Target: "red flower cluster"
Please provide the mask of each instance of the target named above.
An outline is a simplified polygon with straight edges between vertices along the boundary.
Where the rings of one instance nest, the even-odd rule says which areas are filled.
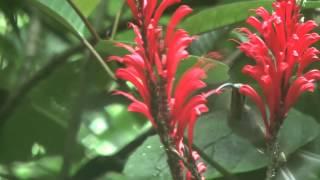
[[[137,23],[129,26],[133,28],[135,35],[135,46],[119,43],[117,45],[128,50],[131,53],[122,57],[114,56],[110,58],[124,64],[125,68],[119,68],[116,72],[116,76],[121,79],[131,82],[138,90],[140,96],[138,99],[129,93],[121,91],[115,92],[130,99],[132,102],[128,109],[132,111],[141,113],[149,119],[156,129],[164,123],[168,132],[174,141],[180,154],[183,155],[183,137],[185,129],[188,128],[189,143],[191,147],[193,137],[193,130],[197,117],[202,113],[208,111],[205,94],[195,94],[196,91],[206,86],[202,80],[206,75],[204,68],[197,66],[191,68],[183,74],[177,83],[175,83],[176,72],[180,62],[189,55],[186,49],[194,38],[189,36],[187,32],[181,29],[176,30],[177,25],[183,18],[193,10],[185,5],[180,6],[174,13],[164,33],[162,26],[159,25],[159,21],[165,9],[172,4],[180,2],[180,0],[164,0],[157,6],[157,0],[126,0],[129,6]],[[205,166],[200,164],[197,171],[202,172],[205,170]],[[159,116],[168,116],[164,118],[159,118]],[[167,122],[158,122],[165,120]],[[159,107],[164,105],[166,107]]]
[[[244,85],[240,88],[240,92],[250,97],[257,105],[261,112],[266,130],[266,138],[274,135],[285,118],[289,110],[295,103],[300,95],[306,91],[314,91],[315,87],[314,82],[320,79],[320,70],[307,70],[306,68],[313,62],[318,60],[319,51],[315,48],[310,46],[319,40],[320,36],[316,33],[310,33],[316,26],[314,21],[301,22],[300,7],[297,5],[295,0],[277,0],[273,5],[274,12],[270,13],[262,7],[257,9],[256,13],[261,19],[254,17],[249,17],[246,22],[254,27],[260,34],[261,38],[246,28],[240,28],[241,32],[245,33],[248,38],[247,42],[240,43],[239,48],[249,57],[255,60],[255,65],[246,65],[243,69],[243,73],[248,75],[257,81],[262,90],[262,95],[264,99],[249,85]]]

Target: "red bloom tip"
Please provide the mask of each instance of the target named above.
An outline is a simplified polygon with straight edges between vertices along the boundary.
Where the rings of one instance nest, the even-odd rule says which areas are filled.
[[[315,88],[315,86],[312,81],[313,80],[309,80],[302,76],[301,76],[295,80],[292,84],[288,91],[287,95],[285,99],[285,112],[289,112],[288,111],[293,105],[296,102],[298,98],[302,93],[306,91],[313,92]]]
[[[152,124],[156,127],[157,126],[150,112],[150,110],[146,104],[138,100],[132,95],[128,93],[121,91],[116,91],[112,94],[117,95],[121,95],[127,98],[133,102],[129,105],[128,110],[133,112],[137,112],[142,114],[149,119]]]
[[[174,30],[179,22],[187,15],[192,12],[192,10],[189,6],[183,5],[182,5],[175,11],[167,27],[167,29],[166,33],[167,33],[165,41],[165,42],[168,47],[171,42],[169,41],[173,38],[174,34]]]
[[[136,0],[127,0],[127,3],[129,7],[130,8],[133,15],[135,19],[138,19],[138,8],[136,2]]]

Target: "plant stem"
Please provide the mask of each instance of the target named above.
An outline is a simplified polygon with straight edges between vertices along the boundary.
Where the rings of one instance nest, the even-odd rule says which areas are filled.
[[[76,6],[72,0],[67,0],[67,1],[70,5],[75,11],[84,23],[85,25],[88,29],[94,38],[96,44],[100,39],[100,36],[98,34],[94,29],[90,22],[88,20],[82,13],[78,7]]]
[[[168,160],[167,161],[170,168],[170,170],[173,180],[183,180],[183,176],[182,169],[179,162],[180,162],[180,160],[177,155],[173,153],[174,148],[175,149],[173,144],[170,138],[162,136],[162,137],[160,136],[164,145]]]
[[[114,80],[116,80],[116,78],[113,72],[109,66],[107,65],[103,59],[90,43],[86,39],[81,36],[79,36],[79,37],[84,45],[85,45],[92,54],[98,61],[102,66],[108,75]]]
[[[269,163],[267,169],[266,176],[266,180],[273,180],[276,176],[281,162],[280,157],[281,152],[280,150],[280,146],[278,141],[278,137],[279,131],[284,119],[286,119],[282,116],[275,116],[277,117],[273,124],[271,124],[270,131],[270,136],[268,136],[266,140],[267,144],[267,150],[269,154]],[[278,113],[281,114],[283,113]]]
[[[153,89],[156,96],[156,101],[153,102],[153,106],[157,110],[153,112],[156,118],[156,122],[158,126],[157,129],[161,141],[164,146],[167,156],[168,160],[167,160],[171,173],[173,180],[183,180],[183,177],[182,168],[180,164],[180,160],[174,152],[175,148],[174,140],[170,137],[169,132],[168,126],[169,118],[169,113],[168,108],[167,97],[165,89],[165,84],[164,79],[160,78],[159,83],[155,85]]]
[[[112,40],[114,40],[118,27],[121,16],[125,3],[125,1],[123,0],[123,1],[120,8],[115,17],[115,19],[113,25],[112,32],[110,38]]]
[[[279,167],[280,161],[280,150],[279,141],[278,143],[277,138],[275,138],[270,142],[269,142],[267,146],[270,156],[269,160],[269,164],[267,168],[266,176],[266,180],[273,180],[275,177],[277,173]]]
[[[176,147],[174,137],[170,136],[171,133],[169,127],[169,114],[167,98],[166,91],[165,92],[166,83],[164,79],[160,78],[158,83],[154,89],[156,93],[156,101],[153,102],[153,106],[157,110],[152,113],[156,115],[156,122],[158,126],[157,129],[161,141],[164,146],[167,155],[168,161],[167,161],[170,169],[173,180],[183,180],[184,177],[183,172],[183,166],[181,166],[181,161],[188,170],[192,175],[194,180],[201,180],[201,176],[198,172],[196,162],[192,159],[194,158],[187,156],[191,154],[188,152],[183,156],[181,156]]]

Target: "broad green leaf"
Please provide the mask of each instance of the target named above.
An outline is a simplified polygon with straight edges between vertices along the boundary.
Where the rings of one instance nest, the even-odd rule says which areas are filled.
[[[132,180],[136,179],[145,180],[154,179],[161,180],[165,180],[172,179],[168,167],[166,163],[166,156],[164,152],[163,146],[161,144],[158,136],[152,136],[145,141],[129,158],[125,166],[124,173],[128,179]]]
[[[319,8],[320,6],[320,1],[316,1],[316,0],[315,1],[309,0],[302,0],[303,2],[303,8]]]
[[[316,138],[319,134],[320,127],[316,120],[310,116],[294,109],[292,109],[289,113],[280,132],[280,143],[282,151],[287,155],[289,155],[302,146],[305,145]]]
[[[318,106],[319,108],[320,102],[320,91],[318,90],[314,91],[316,92],[309,93],[305,93],[300,97],[296,106],[297,109],[306,114],[308,114],[312,116],[319,122],[320,122],[320,112]]]
[[[104,100],[110,104],[104,106],[104,110],[96,111],[99,109],[90,112],[86,112],[84,119],[84,123],[82,123],[78,136],[78,140],[82,145],[86,147],[87,155],[92,157],[98,155],[106,156],[114,154],[127,144],[134,140],[138,136],[142,133],[149,129],[151,125],[147,123],[146,119],[136,113],[128,112],[127,108],[128,104],[120,101],[122,98],[118,96],[108,97],[109,98]]]
[[[214,160],[231,173],[237,173],[246,172],[259,169],[267,165],[268,159],[266,155],[257,149],[247,140],[238,136],[228,127],[226,119],[226,111],[221,110],[206,115],[200,118],[197,125],[195,133],[195,143]],[[166,157],[159,141],[158,137],[151,137],[140,147],[130,157],[125,167],[124,174],[129,177],[152,179],[166,178],[170,177],[168,167],[166,164]],[[318,135],[319,127],[317,123],[313,119],[298,112],[299,111],[292,110],[281,131],[280,139],[282,150],[288,155],[312,140]],[[222,175],[209,165],[206,174],[206,178],[215,178]],[[291,137],[294,132],[298,136]],[[144,170],[148,168],[148,172]]]
[[[320,154],[312,153],[314,152],[304,151],[302,150],[297,152],[293,158],[287,163],[289,164],[282,167],[281,167],[279,171],[275,180],[301,180],[299,179],[308,180],[319,180],[320,178],[320,171],[319,173],[320,165]]]
[[[43,157],[26,161],[18,161],[14,162],[9,165],[5,165],[1,166],[0,164],[0,172],[3,174],[7,174],[7,175],[16,177],[20,180],[40,179],[53,180],[57,179],[59,175],[61,167],[63,160],[61,156],[43,156]],[[73,164],[71,169],[73,169],[77,168],[77,164]]]
[[[250,143],[246,140],[234,134],[226,124],[225,115],[222,112],[218,113],[213,113],[208,115],[210,116],[201,118],[198,124],[198,128],[196,131],[195,142],[198,142],[200,147],[206,147],[209,149],[205,150],[208,154],[212,153],[212,158],[218,162],[231,172],[236,173],[245,172],[261,168],[267,165],[267,157],[261,153]],[[298,149],[317,137],[319,133],[319,125],[314,119],[293,109],[290,112],[280,132],[280,149],[288,156]],[[211,143],[206,142],[205,140],[207,136],[216,137],[211,140]],[[214,170],[212,174],[207,175],[215,177],[219,175]],[[210,143],[211,147],[207,147]],[[213,125],[209,126],[211,122]],[[203,121],[207,123],[206,125]]]
[[[66,0],[49,0],[51,1],[45,0],[28,0],[35,5],[42,11],[46,14],[54,19],[66,28],[77,35],[84,36],[85,26],[85,25],[81,19],[75,11],[68,3]]]
[[[254,0],[250,1],[242,1],[226,4],[220,5],[202,10],[197,13],[186,18],[186,20],[179,26],[185,29],[192,34],[198,34],[222,27],[228,25],[236,23],[244,20],[251,15],[254,15],[254,11],[251,9],[255,9],[261,6],[265,7],[267,9],[271,9],[271,5],[272,1],[268,0]],[[320,1],[305,1],[303,8],[316,8],[320,7]]]
[[[299,179],[308,180],[319,180],[320,178],[320,171],[319,173],[320,165],[320,136],[318,136],[316,140],[313,141],[303,148],[295,152],[288,160],[280,169],[278,174],[277,175],[276,180],[301,180]]]
[[[209,156],[230,172],[235,173],[244,172],[260,168],[265,166],[267,159],[265,155],[258,151],[250,142],[243,138],[235,134],[230,128],[227,123],[227,112],[220,110],[206,115],[200,118],[196,127],[195,134],[195,143]],[[221,175],[212,167],[208,165],[207,177],[213,178],[218,177]]]
[[[22,180],[35,179],[46,179],[50,180],[51,179],[55,179],[58,175],[60,171],[60,168],[62,164],[62,158],[59,156],[51,156],[49,157],[44,157],[40,159],[32,161],[26,162],[17,162],[12,165],[13,174],[17,177]]]
[[[42,145],[45,149],[48,154],[57,154],[63,152],[64,141],[63,140],[65,136],[65,129],[58,124],[42,113],[34,110],[34,106],[29,100],[25,100],[27,101],[22,102],[16,111],[16,113],[11,117],[3,128],[2,133],[0,137],[0,143],[1,149],[0,160],[1,162],[24,161],[30,159],[32,156],[32,147],[34,143],[38,143]]]
[[[195,65],[200,61],[210,64],[212,66],[207,72],[207,77],[204,81],[211,84],[217,83],[221,83],[228,80],[229,78],[229,73],[228,75],[229,68],[227,65],[219,61],[208,58],[196,56],[191,55],[190,57],[184,60],[182,60],[178,68],[177,73],[177,79],[182,76],[182,74]]]
[[[112,172],[111,173],[107,173],[107,174],[97,179],[98,180],[130,180],[124,176],[124,175]]]
[[[0,32],[1,36],[3,33],[4,35],[6,31],[8,26],[6,22],[6,19],[3,13],[0,13]]]
[[[90,15],[100,2],[102,0],[72,0],[76,5],[85,17],[88,17]]]
[[[34,143],[38,143],[42,145],[48,154],[61,154],[63,151],[66,129],[75,100],[79,91],[79,83],[81,71],[81,61],[71,61],[56,69],[55,73],[50,76],[46,79],[38,84],[28,93],[26,97],[17,108],[15,112],[4,126],[0,139],[1,148],[0,161],[26,160],[32,157],[32,147]],[[99,71],[100,67],[97,65],[96,69],[92,71],[92,76]],[[102,76],[97,76],[93,82],[97,82]],[[79,154],[80,148],[79,148],[75,154]],[[89,87],[94,88],[94,86],[90,86]],[[96,61],[92,61],[93,64]]]
[[[223,48],[226,48],[226,44],[227,44],[231,43],[228,40],[229,36],[228,34],[230,30],[230,28],[223,28],[218,30],[212,31],[199,35],[196,40],[193,41],[189,48],[190,54],[199,56],[207,54],[212,51],[219,51],[218,48],[219,47],[223,46]]]
[[[245,20],[248,16],[253,14],[251,10],[262,6],[266,7],[270,7],[272,1],[266,0],[256,0],[254,1],[237,2],[228,4],[220,5],[215,7],[204,9],[195,14],[188,17],[187,16],[186,20],[179,26],[185,29],[192,34],[197,34],[205,32],[238,22]]]

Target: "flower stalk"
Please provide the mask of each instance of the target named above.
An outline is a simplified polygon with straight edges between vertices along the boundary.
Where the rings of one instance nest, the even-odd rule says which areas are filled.
[[[268,165],[266,175],[266,180],[270,180],[274,179],[278,171],[278,169],[280,165],[280,153],[281,155],[280,147],[277,136],[273,136],[275,137],[269,139],[267,142],[267,151],[269,155],[270,156]]]
[[[158,128],[157,127],[157,132],[164,147],[168,160],[167,160],[173,180],[183,180],[183,171],[181,167],[180,162],[179,154],[174,152],[175,150],[175,145],[174,141],[170,136],[169,130],[167,126],[169,122],[169,110],[167,99],[165,92],[166,83],[164,79],[160,78],[158,84],[155,89],[154,87],[156,94],[152,97],[156,97],[153,104],[152,102],[154,111],[152,113],[155,118],[156,123]]]

